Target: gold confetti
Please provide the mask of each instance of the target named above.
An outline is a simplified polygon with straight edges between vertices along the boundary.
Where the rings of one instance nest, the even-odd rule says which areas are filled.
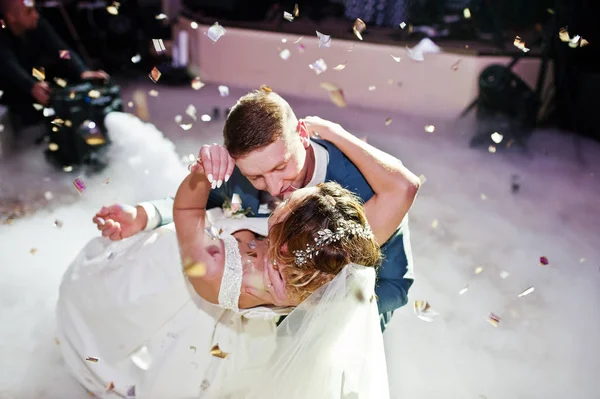
[[[45,79],[45,73],[44,68],[38,68],[40,69],[34,68],[32,70],[32,74],[34,78],[38,79],[40,81],[44,81]]]
[[[115,387],[114,382],[110,381],[112,382],[110,382],[106,385],[105,390],[107,392],[112,391]]]
[[[55,344],[58,346],[60,346],[61,343],[59,339],[55,337],[54,340]]]
[[[299,4],[296,3],[293,10],[293,15],[294,17],[298,17],[299,15]]]
[[[432,322],[440,314],[433,310],[430,306],[428,302],[423,300],[415,300],[413,304],[413,309],[418,318],[424,321],[428,322]]]
[[[362,41],[363,40],[362,33],[366,28],[366,24],[359,18],[357,18],[354,23],[353,28],[353,32],[357,37],[358,39]]]
[[[155,66],[149,74],[149,78],[155,83],[157,83],[160,78],[162,74],[161,73],[156,66]]]
[[[392,57],[395,62],[399,62],[401,61],[401,57],[392,55],[392,54],[389,55]]]
[[[556,14],[555,13],[553,9],[549,8],[548,7],[546,11],[550,14],[552,15]]]
[[[205,86],[205,84],[201,81],[199,77],[197,77],[193,79],[191,83],[191,87],[195,90],[200,90],[201,88]]]
[[[54,80],[58,86],[63,87],[63,88],[67,86],[67,81],[61,78],[55,77]]]
[[[570,40],[570,36],[566,28],[561,28],[559,32],[559,39],[563,42],[569,42]]]
[[[518,295],[518,297],[523,297],[530,294],[531,293],[535,291],[535,287],[529,287]]]
[[[463,11],[463,15],[465,19],[470,19],[471,17],[472,16],[469,8],[465,8]]]
[[[477,267],[475,270],[475,274],[478,275],[482,273],[484,269],[483,267]]]
[[[193,278],[200,278],[206,275],[207,269],[206,271],[206,266],[204,263],[196,262],[198,263],[189,262],[191,263],[185,266],[184,267],[184,272],[188,277]]]
[[[292,43],[297,44],[303,39],[303,36],[300,37]]]
[[[88,96],[91,98],[97,99],[98,98],[102,95],[101,94],[98,90],[91,90],[88,92]]]
[[[438,219],[434,219],[431,225],[431,227],[435,229],[436,228],[438,227],[439,223]]]
[[[54,221],[54,226],[60,229],[61,228],[63,227],[63,222],[57,219],[57,220]]]
[[[55,143],[52,142],[48,144],[48,149],[52,152],[58,151],[59,147],[59,146]]]
[[[30,250],[30,254],[33,255],[35,255],[38,251],[38,249],[36,248],[31,248]]]
[[[69,173],[73,171],[73,166],[69,165],[63,167],[63,171]]]
[[[117,2],[113,2],[111,5],[106,8],[107,12],[112,15],[118,15],[118,10],[120,5],[121,4]]]
[[[457,71],[462,60],[460,59],[458,60],[453,64],[451,68],[453,69],[451,70]]]
[[[330,91],[329,94],[331,101],[337,106],[341,108],[343,108],[347,106],[347,104],[342,90],[340,89],[339,89],[335,91]]]
[[[220,349],[218,344],[216,344],[211,348],[210,353],[211,355],[217,357],[224,359],[230,354],[224,352]]]
[[[75,91],[71,91],[69,95],[70,100],[71,99],[74,99],[75,97]]]
[[[339,64],[337,65],[333,68],[333,69],[337,71],[341,71],[341,70],[345,69],[346,65],[344,64]]]
[[[494,313],[490,313],[487,320],[491,324],[495,327],[498,327],[500,320],[499,316],[495,315]]]
[[[385,124],[387,126],[389,126],[392,122],[392,118],[388,117],[387,119],[386,117]]]
[[[270,87],[266,85],[262,85],[259,89],[266,93],[268,93],[266,94],[273,92],[273,91]]]
[[[69,60],[71,58],[69,50],[59,50],[59,56],[61,59],[65,59]]]
[[[147,93],[151,96],[154,97],[158,97],[159,93],[159,92],[155,90],[151,90]]]
[[[99,359],[95,357],[91,357],[87,356],[85,360],[89,362],[96,363],[100,360]]]
[[[424,129],[425,129],[425,131],[429,133],[433,133],[435,130],[435,126],[433,125],[426,125]]]
[[[196,353],[197,349],[195,346],[189,346],[189,348],[192,352],[193,350],[193,353]]]
[[[528,52],[529,50],[530,49],[526,47],[526,43],[518,36],[516,36],[513,43],[515,47],[516,47],[524,52]]]
[[[583,47],[590,44],[589,43],[586,39],[581,38],[580,45],[580,47]]]

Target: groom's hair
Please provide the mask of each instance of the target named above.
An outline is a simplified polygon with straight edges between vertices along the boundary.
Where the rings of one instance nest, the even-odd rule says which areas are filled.
[[[233,158],[243,157],[253,151],[267,146],[273,143],[284,135],[286,131],[294,128],[297,119],[291,107],[283,98],[273,91],[264,88],[249,93],[240,98],[236,104],[231,108],[226,120],[223,132],[225,147]]]

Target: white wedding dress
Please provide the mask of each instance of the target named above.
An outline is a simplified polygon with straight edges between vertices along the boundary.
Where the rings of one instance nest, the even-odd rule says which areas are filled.
[[[321,399],[389,398],[386,366],[374,292],[375,272],[371,269],[350,265],[331,282],[316,292],[298,307],[276,328],[276,322],[284,312],[280,309],[263,307],[244,310],[237,309],[242,271],[241,257],[233,232],[245,228],[266,235],[266,219],[226,219],[211,210],[214,217],[211,222],[220,229],[227,253],[218,305],[209,304],[195,293],[182,271],[174,225],[168,225],[115,243],[101,237],[90,241],[70,266],[63,277],[57,309],[59,347],[66,363],[77,380],[91,393],[102,398],[141,398],[164,399],[204,398],[314,398]]]

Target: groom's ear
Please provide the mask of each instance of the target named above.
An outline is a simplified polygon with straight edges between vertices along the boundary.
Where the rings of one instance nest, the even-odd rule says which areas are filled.
[[[303,120],[299,120],[298,123],[297,127],[297,131],[302,142],[305,148],[307,148],[310,144],[310,133],[306,126],[305,122]]]

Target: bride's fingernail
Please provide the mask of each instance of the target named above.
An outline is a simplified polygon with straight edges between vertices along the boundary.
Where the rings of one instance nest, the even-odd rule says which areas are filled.
[[[215,189],[217,185],[217,182],[216,181],[212,181],[211,188],[211,189]]]
[[[212,174],[209,174],[208,173],[207,178],[210,183],[213,183],[213,176]]]
[[[224,182],[228,182],[230,178],[230,175],[225,175]]]
[[[222,180],[218,180],[217,183],[216,187],[219,188],[220,188],[223,182]]]

